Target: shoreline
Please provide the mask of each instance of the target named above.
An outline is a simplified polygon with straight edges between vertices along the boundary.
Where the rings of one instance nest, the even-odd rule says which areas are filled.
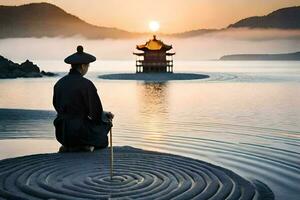
[[[27,156],[32,154],[43,153],[53,153],[58,152],[60,145],[53,136],[53,138],[34,138],[30,137],[24,138],[16,137],[14,138],[6,138],[0,139],[0,162],[3,160],[7,159],[11,159],[16,157]]]

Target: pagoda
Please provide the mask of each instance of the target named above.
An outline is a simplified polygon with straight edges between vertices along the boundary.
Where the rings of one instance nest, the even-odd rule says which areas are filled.
[[[175,53],[167,52],[172,49],[172,45],[168,45],[164,44],[161,40],[157,40],[156,35],[153,35],[153,39],[149,40],[146,44],[138,45],[136,47],[137,50],[144,51],[140,53],[134,53],[136,52],[132,53],[137,56],[136,61],[136,73],[173,73],[173,55],[175,55]]]

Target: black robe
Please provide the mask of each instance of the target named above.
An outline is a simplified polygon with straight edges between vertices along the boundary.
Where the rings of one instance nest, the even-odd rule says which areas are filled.
[[[100,99],[97,93],[97,89],[91,81],[83,77],[77,70],[71,69],[69,74],[60,79],[54,86],[53,104],[57,112],[57,116],[54,122],[56,138],[64,147],[77,147],[89,145],[99,148],[103,148],[108,146],[108,141],[107,134],[111,128],[111,124],[105,123],[101,120],[103,109]]]

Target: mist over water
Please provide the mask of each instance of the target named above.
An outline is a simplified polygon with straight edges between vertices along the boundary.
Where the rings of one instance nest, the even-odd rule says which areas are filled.
[[[158,33],[158,39],[162,40],[167,44],[173,45],[173,49],[176,53],[175,60],[196,60],[219,59],[221,56],[229,54],[252,53],[286,53],[299,51],[300,43],[300,31],[272,30],[250,30],[246,29],[232,30],[228,30],[220,31],[189,38],[161,37]],[[149,33],[148,37],[126,40],[115,40],[111,39],[97,40],[88,40],[79,36],[71,38],[30,38],[4,39],[0,40],[0,54],[12,60],[22,61],[27,59],[34,60],[62,60],[68,55],[75,51],[76,46],[80,44],[84,46],[86,51],[94,54],[99,60],[134,60],[135,58],[131,53],[137,50],[135,48],[137,44],[143,44],[152,37]]]

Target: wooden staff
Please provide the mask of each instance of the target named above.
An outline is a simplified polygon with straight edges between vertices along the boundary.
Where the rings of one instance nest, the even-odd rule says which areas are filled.
[[[112,136],[112,127],[110,130],[110,177],[111,181],[113,177],[113,151]]]

